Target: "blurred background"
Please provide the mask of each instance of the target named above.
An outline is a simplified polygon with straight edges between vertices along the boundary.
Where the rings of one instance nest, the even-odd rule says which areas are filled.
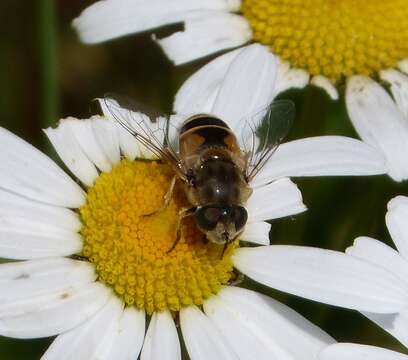
[[[186,78],[209,60],[174,68],[151,39],[150,32],[94,46],[81,45],[69,23],[91,2],[75,0],[57,0],[14,1],[6,0],[0,5],[2,31],[0,41],[0,124],[36,146],[57,160],[41,129],[55,125],[58,119],[70,116],[87,118],[95,112],[91,100],[111,92],[128,96],[163,113],[170,113],[174,94]],[[357,236],[366,235],[391,243],[384,222],[387,202],[396,194],[407,194],[408,185],[393,183],[387,176],[378,177],[294,179],[301,189],[309,211],[296,217],[275,221],[272,225],[271,240],[272,244],[289,244],[315,246],[343,251]],[[386,347],[404,352],[404,348],[394,339],[358,313],[315,303],[267,289],[245,280],[243,286],[261,291],[287,304],[324,329],[338,341],[363,343]],[[297,117],[288,139],[322,135],[344,135],[356,137],[341,101],[335,104],[321,91],[312,86],[300,91],[289,91],[280,97],[295,100],[297,111]],[[39,359],[53,339],[23,340],[0,338],[0,360]]]

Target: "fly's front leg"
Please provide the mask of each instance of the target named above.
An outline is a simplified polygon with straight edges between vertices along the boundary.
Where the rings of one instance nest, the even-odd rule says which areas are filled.
[[[158,209],[153,211],[153,212],[142,215],[146,217],[151,216],[166,209],[168,206],[172,198],[176,182],[176,176],[173,176],[172,180],[171,181],[170,186],[164,197],[164,202],[162,206]]]
[[[196,211],[196,207],[191,207],[193,208],[187,208],[181,209],[178,215],[178,217],[176,227],[176,238],[173,244],[169,250],[165,253],[169,253],[175,248],[179,241],[181,237],[181,226],[182,220],[186,218],[187,217],[194,215],[195,211]]]

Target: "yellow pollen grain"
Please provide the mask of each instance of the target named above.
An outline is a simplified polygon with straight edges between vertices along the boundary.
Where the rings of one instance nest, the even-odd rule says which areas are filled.
[[[223,257],[221,257],[222,247],[207,241],[203,235],[197,228],[192,218],[187,218],[182,224],[180,241],[173,251],[168,252],[176,238],[176,226],[179,210],[188,205],[183,189],[177,184],[172,200],[166,208],[149,216],[144,216],[161,208],[173,174],[168,166],[155,161],[132,161],[123,160],[108,173],[102,173],[88,192],[86,204],[79,209],[82,222],[81,234],[84,240],[82,255],[95,265],[98,280],[111,287],[127,304],[143,309],[149,314],[167,309],[177,312],[183,306],[192,304],[201,305],[206,298],[218,292],[221,286],[229,281],[232,275],[233,268],[231,256],[238,244],[234,243],[229,246]]]
[[[354,74],[373,75],[383,69],[394,66],[400,61],[408,57],[408,5],[406,0],[371,0],[367,1],[359,0],[243,0],[241,8],[242,15],[249,21],[253,30],[253,37],[254,41],[270,46],[272,52],[287,60],[292,66],[305,69],[312,75],[323,75],[337,83]]]

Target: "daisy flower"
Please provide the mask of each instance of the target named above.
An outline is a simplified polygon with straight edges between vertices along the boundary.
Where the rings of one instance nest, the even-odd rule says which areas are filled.
[[[408,294],[408,287],[405,274],[408,274],[408,225],[406,221],[408,214],[408,197],[402,196],[397,196],[388,203],[388,210],[385,218],[388,230],[396,247],[397,250],[375,239],[367,237],[360,237],[354,240],[354,245],[346,250],[347,254],[364,260],[383,268],[387,270],[398,278],[401,284],[405,287]],[[373,321],[396,338],[408,348],[408,305],[400,311],[394,314],[387,315],[374,313],[365,313],[363,314]]]
[[[364,172],[368,174],[385,172],[383,160],[374,149],[358,140],[339,138],[337,157],[330,141],[326,147],[332,154],[325,158],[316,152],[315,144],[325,144],[325,140],[285,143],[276,162],[277,173],[265,167],[258,181],[252,184],[254,192],[246,206],[249,214],[248,224],[239,242],[234,242],[220,258],[221,246],[204,241],[193,220],[183,222],[180,241],[171,252],[179,210],[188,203],[179,185],[166,209],[148,217],[143,216],[160,207],[173,175],[169,166],[155,158],[112,119],[112,113],[84,120],[69,118],[60,121],[58,127],[46,129],[46,134],[73,178],[68,175],[49,158],[5,129],[0,129],[0,257],[18,260],[0,265],[0,283],[7,291],[0,294],[0,335],[19,338],[34,338],[58,335],[41,359],[136,359],[140,353],[142,359],[181,359],[178,324],[191,359],[296,359],[313,359],[326,346],[335,342],[330,336],[284,305],[259,293],[233,286],[235,277],[234,268],[267,285],[274,279],[277,288],[319,301],[326,301],[342,306],[354,305],[357,310],[388,314],[398,312],[405,302],[404,294],[387,270],[350,256],[327,256],[323,250],[269,245],[269,220],[296,214],[306,210],[298,187],[284,174],[294,172],[294,150],[300,148],[310,152],[302,157],[303,165],[296,175],[327,175],[329,169],[341,173]],[[229,91],[233,84],[254,97],[238,97],[257,108],[256,101],[264,101],[255,91],[260,85],[253,80],[263,81],[276,72],[276,62],[272,55],[256,46],[242,50],[232,64],[222,84],[215,82],[214,113],[221,111],[231,127],[236,129],[238,122],[232,122],[238,93]],[[317,268],[330,276],[329,282],[316,276],[310,283],[309,272],[290,271],[281,263],[298,255],[309,257],[297,263],[302,267]],[[156,131],[163,119],[152,122],[142,114],[134,114],[143,118],[152,131]],[[248,81],[236,76],[237,69],[246,69],[249,61],[253,64],[246,72]],[[347,274],[352,275],[346,284],[337,280]],[[262,245],[256,248],[248,247],[247,243]],[[150,318],[146,334],[146,313]],[[341,153],[343,141],[349,146]],[[386,291],[378,297],[379,286]],[[176,125],[181,115],[172,119]],[[348,296],[340,294],[345,287]],[[375,280],[367,285],[368,277]]]
[[[355,238],[354,245],[348,248],[345,253],[334,251],[308,248],[269,246],[269,257],[265,250],[262,255],[259,248],[247,249],[239,249],[238,252],[247,252],[247,258],[246,263],[234,262],[236,267],[255,280],[272,287],[288,292],[331,304],[357,310],[399,340],[404,346],[408,347],[408,285],[407,281],[408,271],[408,225],[406,221],[408,214],[408,197],[402,196],[397,196],[388,203],[388,211],[386,215],[386,223],[397,250],[376,239],[365,237]],[[361,310],[361,304],[365,307],[368,303],[359,298],[358,293],[363,297],[367,297],[367,289],[372,289],[376,302],[384,297],[394,297],[394,311],[379,311]],[[333,287],[338,290],[337,299],[330,297],[323,299],[319,296],[313,298],[312,292],[326,292]],[[371,265],[378,271],[382,272],[381,279],[374,275],[362,275],[361,271],[367,265]],[[349,284],[357,277],[366,276],[364,284],[360,289],[352,289]],[[303,280],[303,293],[299,292],[298,277]],[[272,267],[281,271],[281,276],[277,276]],[[355,264],[345,265],[349,259]],[[384,277],[384,271],[388,272],[386,281]],[[330,284],[335,278],[336,284]],[[367,349],[367,354],[371,353],[371,349]],[[338,300],[343,298],[342,305]],[[274,264],[268,266],[267,261]],[[362,350],[360,354],[364,354],[366,350]],[[252,265],[252,271],[247,267]],[[338,347],[340,354],[342,346]],[[349,297],[353,292],[353,299]],[[345,345],[345,352],[349,347]],[[348,298],[349,303],[345,306]],[[332,352],[337,354],[337,350]]]
[[[369,359],[372,360],[407,360],[408,356],[401,353],[377,347],[371,346],[354,344],[346,343],[340,343],[331,345],[324,349],[319,355],[318,359],[321,360],[365,360]]]
[[[170,59],[176,64],[181,64],[224,50],[241,46],[249,42],[255,42],[264,45],[292,68],[303,69],[295,74],[301,77],[312,76],[311,83],[323,87],[332,98],[337,99],[338,95],[335,85],[341,84],[346,78],[357,74],[375,76],[381,70],[398,66],[407,71],[408,43],[408,11],[405,0],[379,1],[361,1],[349,0],[338,2],[319,0],[300,1],[254,0],[103,0],[95,3],[86,9],[82,13],[73,23],[84,43],[96,43],[131,34],[155,29],[165,25],[183,22],[184,29],[164,38],[156,40]]]
[[[382,152],[386,160],[389,176],[396,181],[402,181],[408,179],[408,76],[401,73],[395,70],[387,70],[380,73],[381,79],[389,84],[392,96],[383,88],[377,83],[367,77],[359,76],[352,77],[348,83],[346,94],[346,99],[347,109],[351,120],[357,132],[364,141]]]

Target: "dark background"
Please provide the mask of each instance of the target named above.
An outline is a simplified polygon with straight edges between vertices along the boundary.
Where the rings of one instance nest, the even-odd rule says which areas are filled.
[[[69,116],[88,117],[92,114],[91,100],[110,92],[123,94],[165,113],[170,113],[174,94],[186,78],[203,65],[209,59],[174,68],[150,38],[150,33],[142,34],[95,46],[86,46],[79,43],[70,23],[90,2],[74,0],[58,0],[13,1],[7,0],[0,5],[0,124],[55,157],[40,128],[55,125],[58,119]],[[273,244],[290,244],[315,246],[343,251],[357,236],[366,235],[381,239],[391,244],[384,222],[387,202],[395,195],[407,193],[407,184],[395,184],[387,176],[374,177],[295,179],[303,193],[305,203],[309,208],[308,212],[295,217],[273,222],[271,240]],[[339,341],[364,343],[391,348],[404,352],[404,348],[390,336],[356,312],[331,307],[300,299],[246,282],[244,286],[262,291],[287,304],[324,329]],[[356,136],[348,120],[342,101],[335,103],[317,88],[310,87],[300,91],[291,91],[280,96],[295,100],[298,114],[288,139],[327,134]],[[53,339],[23,340],[0,338],[0,356],[1,360],[38,359]]]

